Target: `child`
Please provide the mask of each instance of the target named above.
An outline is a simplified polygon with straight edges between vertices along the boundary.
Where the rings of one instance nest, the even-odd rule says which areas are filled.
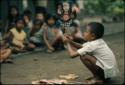
[[[27,39],[29,39],[31,28],[32,30],[32,25],[33,25],[31,17],[32,14],[30,10],[25,10],[23,14],[24,26],[24,30],[27,35]]]
[[[29,42],[30,42],[29,46],[33,47],[31,48],[33,49],[37,47],[39,47],[43,46],[43,42],[44,44],[43,39],[43,28],[40,27],[44,24],[43,23],[41,20],[35,20],[34,23],[33,27],[31,31],[30,38]]]
[[[62,41],[62,37],[63,33],[62,35],[60,28],[59,30],[59,23],[58,25],[57,20],[55,16],[50,14],[48,14],[48,16],[46,20],[47,26],[45,30],[44,31],[44,40],[46,45],[48,49],[47,51],[50,52],[52,52],[59,48],[59,45],[62,44],[63,44]]]
[[[116,63],[116,60],[114,55],[110,48],[108,47],[106,43],[102,38],[102,37],[104,33],[104,28],[102,24],[96,22],[92,22],[87,25],[86,30],[83,35],[84,39],[84,40],[88,41],[82,45],[75,43],[71,41],[71,37],[66,35],[64,38],[64,40],[67,44],[67,48],[69,53],[72,58],[74,58],[80,56],[80,58],[83,64],[85,64],[85,65],[92,73],[94,77],[95,78],[91,78],[87,79],[87,84],[92,84],[103,83],[105,79],[110,78],[116,76],[116,75],[118,71]],[[78,48],[77,52],[76,50],[75,52],[74,47]]]
[[[5,44],[6,42],[4,40],[2,40],[2,36],[0,35],[1,38],[0,38],[0,63],[3,63],[6,59],[8,59],[10,56],[11,55],[11,49],[6,47],[6,44]],[[0,33],[1,34],[1,33]]]
[[[22,17],[18,17],[16,21],[16,26],[10,30],[8,34],[6,35],[5,39],[9,40],[7,39],[9,39],[10,42],[14,52],[18,53],[19,52],[24,52],[25,45],[24,42],[25,44],[26,34],[23,29],[24,28],[24,24],[23,19]],[[11,40],[12,40],[12,41],[11,42]]]
[[[9,30],[15,26],[15,22],[18,16],[19,16],[19,12],[17,7],[15,6],[10,6],[10,8],[8,12],[8,18],[5,29],[5,32],[9,32]]]
[[[46,8],[44,7],[37,7],[36,9],[36,13],[35,18],[37,20],[41,20],[39,21],[43,22],[45,21],[46,13]]]
[[[57,6],[57,9],[59,11],[59,13],[57,12],[57,14],[59,16],[59,20],[61,25],[61,29],[63,31],[64,34],[66,33],[66,30],[68,30],[76,17],[76,14],[74,10],[72,10],[72,6],[71,3],[68,2],[59,3],[59,5]],[[58,7],[59,6],[59,7]]]

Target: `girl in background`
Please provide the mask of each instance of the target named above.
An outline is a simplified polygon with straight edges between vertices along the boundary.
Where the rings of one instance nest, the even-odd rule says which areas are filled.
[[[51,52],[52,52],[58,49],[60,45],[63,45],[62,36],[63,35],[61,30],[59,28],[60,26],[57,22],[57,20],[55,16],[50,14],[48,14],[46,21],[47,26],[44,30],[44,40],[48,50],[46,51]]]
[[[43,28],[41,27],[43,24],[41,20],[35,20],[33,26],[33,27],[30,34],[30,38],[29,42],[30,42],[29,46],[33,48],[31,49],[36,49],[34,48],[39,47],[43,46],[44,41],[43,40]]]
[[[32,18],[32,14],[30,10],[25,10],[23,13],[24,26],[24,30],[27,35],[27,41],[28,41],[30,37],[30,33],[32,29],[33,24],[32,20],[31,16]]]
[[[10,8],[8,12],[8,15],[6,24],[5,29],[5,33],[8,32],[9,32],[9,30],[15,26],[15,23],[19,15],[19,11],[17,7],[15,6],[11,6],[8,8]]]

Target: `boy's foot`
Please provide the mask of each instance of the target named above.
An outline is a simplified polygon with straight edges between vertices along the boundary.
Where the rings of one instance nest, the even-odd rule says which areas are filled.
[[[103,84],[103,80],[94,78],[90,78],[86,80],[86,84]]]

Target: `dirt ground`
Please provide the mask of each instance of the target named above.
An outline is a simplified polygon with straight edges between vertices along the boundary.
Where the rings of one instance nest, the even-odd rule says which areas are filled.
[[[66,50],[62,50],[64,51],[61,51],[53,53],[50,54],[43,51],[44,52],[38,52],[32,53],[28,55],[19,56],[13,60],[14,64],[2,64],[1,67],[1,80],[3,84],[31,84],[32,81],[42,79],[44,78],[49,79],[57,78],[62,74],[67,74],[71,73],[75,74],[79,76],[80,77],[76,79],[75,82],[84,82],[84,78],[85,79],[92,76],[92,75],[88,69],[82,64],[79,58],[71,59],[68,55],[67,51]],[[118,65],[120,72],[118,77],[116,78],[110,79],[112,80],[107,83],[114,84],[122,84],[124,81],[124,33],[116,33],[118,34],[108,35],[110,36],[105,36],[104,39],[113,51],[115,53]]]

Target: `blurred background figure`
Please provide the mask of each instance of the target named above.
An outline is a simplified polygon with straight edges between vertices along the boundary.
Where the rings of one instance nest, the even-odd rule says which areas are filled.
[[[6,31],[4,32],[7,32],[12,28],[15,26],[15,21],[16,23],[17,18],[19,15],[19,11],[17,7],[18,6],[10,6],[8,13],[8,17],[5,29]]]

